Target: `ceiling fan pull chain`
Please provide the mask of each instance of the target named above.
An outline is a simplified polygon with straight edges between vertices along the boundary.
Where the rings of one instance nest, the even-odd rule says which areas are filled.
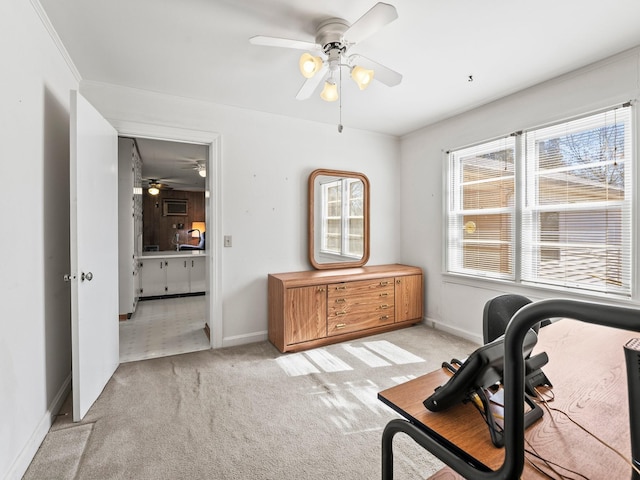
[[[342,133],[343,128],[342,121],[342,67],[340,67],[339,70],[339,116],[338,133]]]

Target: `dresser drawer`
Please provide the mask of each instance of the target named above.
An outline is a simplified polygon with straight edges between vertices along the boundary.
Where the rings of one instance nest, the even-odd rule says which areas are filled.
[[[345,333],[358,331],[390,324],[394,323],[394,310],[392,308],[388,310],[379,310],[374,312],[358,313],[351,313],[340,315],[329,316],[327,320],[327,336],[344,334]]]
[[[328,302],[332,303],[337,299],[355,296],[367,296],[375,294],[381,297],[387,296],[393,298],[394,288],[394,277],[369,280],[356,281],[333,284],[328,285]]]
[[[394,301],[394,278],[383,278],[372,280],[358,281],[329,285],[327,299],[327,335],[334,335],[361,330],[393,323],[395,314]]]
[[[339,297],[333,301],[329,300],[327,307],[327,314],[328,318],[356,315],[360,315],[384,313],[390,313],[392,316],[395,312],[394,305],[394,295],[381,297],[375,294]]]

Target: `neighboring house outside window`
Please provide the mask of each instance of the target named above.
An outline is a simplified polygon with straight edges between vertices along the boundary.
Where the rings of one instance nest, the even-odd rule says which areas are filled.
[[[631,297],[632,259],[631,239],[633,176],[633,156],[630,106],[626,105],[612,110],[551,126],[518,133],[506,138],[450,152],[448,158],[447,239],[446,268],[448,272],[563,288],[610,293]]]

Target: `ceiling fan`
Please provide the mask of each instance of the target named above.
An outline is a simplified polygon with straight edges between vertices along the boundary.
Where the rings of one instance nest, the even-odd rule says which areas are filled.
[[[193,170],[197,172],[202,178],[206,177],[206,165],[204,160],[196,160],[196,161],[189,162],[192,164],[181,167],[182,170]]]
[[[348,50],[399,17],[393,5],[379,2],[352,24],[341,18],[329,18],[318,25],[314,42],[266,36],[254,36],[248,41],[255,45],[282,47],[308,51],[301,56],[299,63],[300,70],[306,80],[296,95],[297,100],[308,99],[318,87],[322,80],[326,79],[321,95],[322,100],[333,101],[339,99],[337,83],[342,67],[349,69],[350,75],[361,90],[366,89],[374,78],[388,86],[398,85],[402,79],[401,74],[387,67],[356,53],[350,54]],[[311,51],[319,55],[313,55],[307,52]]]
[[[174,188],[166,184],[161,182],[156,179],[149,179],[148,181],[147,190],[150,195],[158,195],[161,190],[171,190]]]

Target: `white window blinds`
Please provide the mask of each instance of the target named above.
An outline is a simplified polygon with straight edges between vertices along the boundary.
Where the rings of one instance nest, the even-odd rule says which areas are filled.
[[[630,297],[632,292],[632,194],[634,186],[631,106],[627,104],[615,109],[547,127],[525,131],[520,137],[513,136],[449,153],[447,207],[446,270],[450,272],[560,288],[599,292]]]
[[[623,107],[566,123],[527,132],[524,136],[526,175],[522,221],[522,280],[538,283],[627,295],[631,295],[631,227],[632,157],[630,119],[630,107]]]
[[[513,279],[515,190],[515,139],[511,137],[452,152],[449,156],[450,183],[448,205],[448,242],[447,269],[452,272]]]

